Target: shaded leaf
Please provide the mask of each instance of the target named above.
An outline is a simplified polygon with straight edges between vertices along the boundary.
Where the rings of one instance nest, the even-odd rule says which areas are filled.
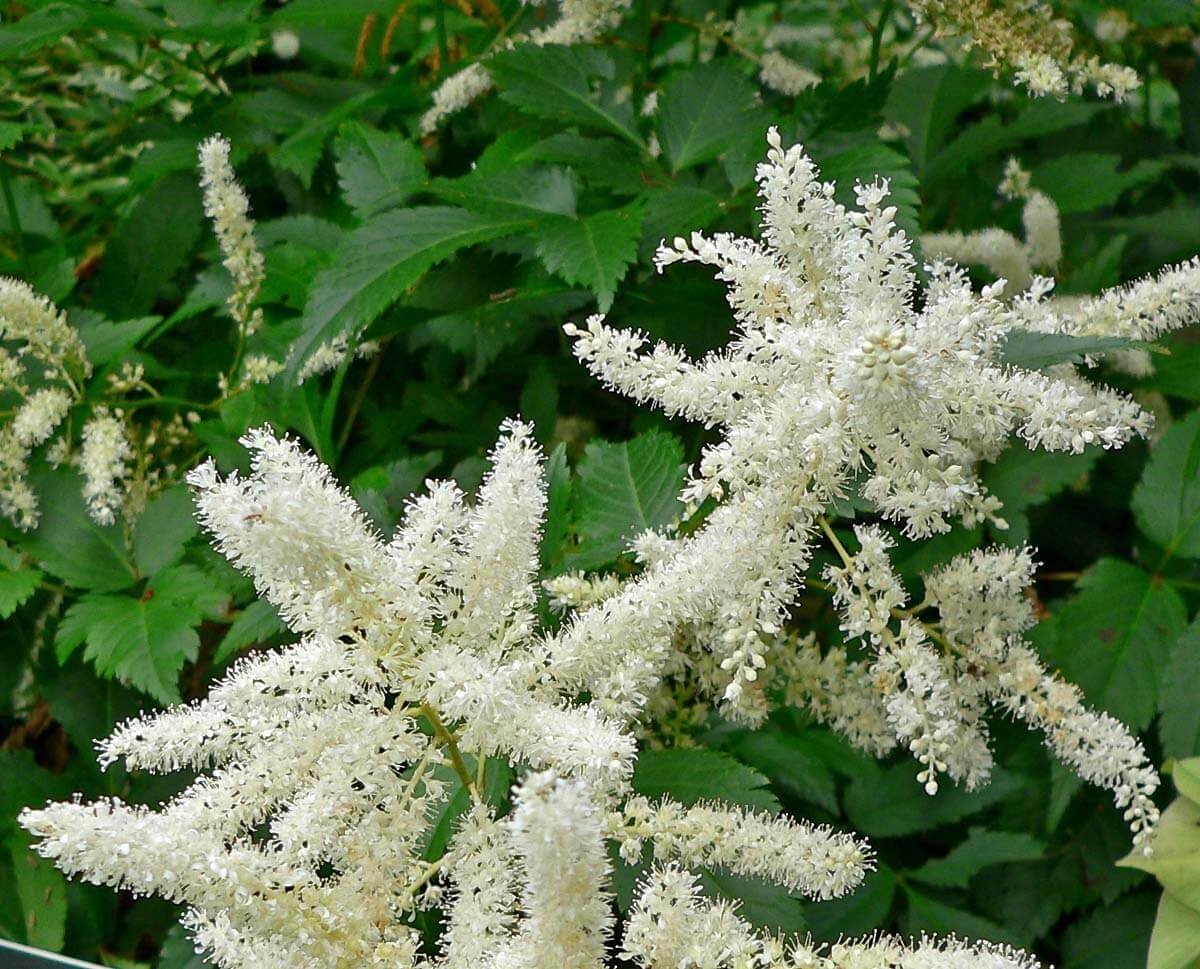
[[[1140,529],[1163,549],[1164,560],[1174,555],[1192,558],[1200,557],[1200,411],[1196,411],[1182,421],[1172,424],[1156,445],[1145,467],[1142,478],[1132,497],[1131,507]]]
[[[537,252],[548,270],[560,276],[569,283],[587,286],[596,294],[601,312],[611,306],[617,286],[636,257],[641,217],[640,208],[631,206],[623,209],[606,211],[576,219],[557,219],[549,221],[538,231]]]
[[[403,136],[383,131],[355,122],[347,122],[340,130],[334,149],[336,169],[343,197],[359,219],[365,219],[400,205],[425,183],[425,170],[420,150]]]
[[[703,747],[657,751],[645,749],[638,758],[632,782],[634,790],[651,799],[667,797],[689,806],[701,801],[719,800],[729,804],[776,812],[780,805],[768,787],[768,778],[726,754]]]
[[[662,91],[655,116],[656,128],[665,158],[673,173],[717,159],[725,150],[747,136],[756,138],[766,126],[766,115],[759,103],[757,88],[725,60],[716,60],[698,66],[672,79]]]
[[[1045,846],[1030,835],[1023,833],[972,828],[966,840],[960,843],[944,858],[932,860],[910,873],[911,878],[933,885],[964,888],[972,877],[992,865],[1008,862],[1036,860],[1044,855]]]

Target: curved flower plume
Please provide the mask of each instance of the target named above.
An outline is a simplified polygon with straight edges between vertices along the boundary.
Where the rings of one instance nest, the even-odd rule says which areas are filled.
[[[195,769],[203,776],[157,811],[106,800],[54,804],[22,814],[22,824],[41,839],[38,850],[69,874],[182,903],[195,939],[220,966],[358,967],[363,966],[603,966],[610,931],[608,839],[613,816],[647,813],[628,788],[635,743],[621,722],[563,692],[545,669],[535,637],[539,535],[546,499],[542,460],[528,425],[507,423],[476,501],[469,504],[453,484],[430,482],[426,495],[411,501],[401,528],[390,542],[383,542],[326,468],[294,442],[257,429],[242,440],[252,453],[251,474],[220,477],[211,462],[191,472],[200,518],[230,561],[249,575],[300,639],[290,648],[244,658],[198,703],[125,722],[100,747],[102,763],[152,771]],[[746,874],[778,879],[779,857],[788,858],[790,888],[825,898],[853,890],[871,864],[868,850],[848,836],[751,815],[695,815],[667,802],[655,809],[654,838],[682,838],[697,861],[721,824],[756,825],[763,841],[748,859],[706,858]],[[504,818],[481,795],[492,754],[528,770]],[[432,963],[422,954],[412,915],[446,891],[449,899],[443,954]],[[456,788],[472,802],[442,859],[427,859],[429,838]]]
[[[862,698],[864,676],[882,686],[879,704],[853,702],[872,720],[861,736],[878,750],[880,722],[922,762],[921,780],[932,794],[942,771],[971,787],[987,776],[991,761],[982,715],[987,699],[1038,726],[1051,721],[1039,696],[1045,671],[1006,680],[1020,698],[1001,690],[997,668],[986,685],[967,683],[911,609],[888,560],[889,538],[876,527],[857,531],[861,552],[849,553],[822,514],[827,505],[855,493],[914,539],[986,519],[1003,528],[999,503],[981,484],[978,465],[997,456],[1014,434],[1031,447],[1077,452],[1092,444],[1115,448],[1149,429],[1152,419],[1126,395],[1089,383],[1069,364],[1033,372],[1004,363],[1003,340],[1017,328],[1071,333],[1076,327],[1037,291],[1011,305],[999,299],[1003,280],[976,294],[961,270],[936,262],[920,302],[909,239],[895,226],[885,180],[857,186],[858,210],[844,208],[800,147],[785,149],[772,129],[767,162],[758,167],[763,240],[696,234],[659,247],[658,267],[681,261],[704,263],[725,283],[739,329],[728,348],[694,363],[663,343],[645,351],[645,338],[590,317],[586,329],[568,325],[580,359],[613,390],[720,429],[720,440],[705,451],[683,494],[699,520],[703,501],[719,501],[700,526],[677,540],[662,536],[637,543],[648,554],[646,570],[620,593],[580,613],[545,648],[556,676],[589,692],[601,708],[629,717],[645,706],[677,660],[665,643],[682,630],[692,649],[725,671],[722,699],[726,713],[754,721],[764,714],[764,671],[820,529],[843,561],[827,573],[848,638],[863,638],[871,656],[820,670],[809,659],[783,661],[818,683],[842,682]],[[1200,316],[1200,270],[1193,262],[1090,302],[1083,314],[1118,316],[1127,302],[1131,318],[1109,322],[1108,331],[1160,332]],[[1104,771],[1087,767],[1077,740],[1050,745],[1083,775],[1138,801],[1128,819],[1143,844],[1154,781],[1135,739],[1106,719],[1104,741],[1124,768]],[[1003,661],[1015,663],[1029,651],[1015,644]],[[1121,778],[1145,770],[1128,796]],[[824,703],[828,717],[845,721],[845,711]]]

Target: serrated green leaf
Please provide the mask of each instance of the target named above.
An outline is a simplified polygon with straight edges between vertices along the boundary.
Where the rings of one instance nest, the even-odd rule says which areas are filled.
[[[663,239],[670,240],[679,235],[689,235],[691,231],[704,229],[721,216],[726,206],[721,196],[709,190],[694,186],[670,184],[656,188],[644,194],[645,201],[642,211],[642,238],[640,249],[643,258],[649,259]]]
[[[335,165],[343,198],[361,221],[397,207],[425,183],[425,170],[420,150],[405,137],[391,132],[384,132],[357,122],[348,122],[341,127],[334,149]]]
[[[50,861],[37,855],[23,836],[16,836],[11,841],[10,850],[26,942],[34,947],[55,952],[61,951],[64,945],[67,908],[67,895],[66,880]]]
[[[60,41],[64,35],[86,23],[88,14],[78,5],[67,3],[50,3],[25,15],[14,23],[6,23],[0,26],[0,61],[23,57],[45,45]]]
[[[911,878],[936,886],[965,888],[971,878],[992,865],[1010,862],[1037,860],[1044,855],[1046,846],[1028,834],[1008,831],[994,831],[976,827],[970,829],[967,839],[959,844],[944,858],[928,861],[920,868],[910,873]]]
[[[187,542],[200,530],[195,518],[195,510],[191,495],[185,486],[179,485],[166,490],[147,505],[134,526],[134,558],[141,575],[151,575],[170,565],[177,563],[183,556]]]
[[[811,929],[818,938],[829,939],[867,935],[886,922],[896,896],[897,880],[893,871],[881,860],[874,871],[868,872],[862,885],[848,896],[806,906],[806,917]]]
[[[836,813],[839,808],[832,774],[821,762],[807,752],[801,744],[793,742],[795,738],[776,730],[746,731],[732,742],[732,748],[740,761],[762,772],[779,789],[793,796],[816,805],[831,813]]]
[[[1019,942],[1011,931],[979,915],[932,898],[906,885],[903,889],[908,908],[905,926],[907,932],[914,935],[925,933],[938,935],[953,934],[973,939],[1014,944]]]
[[[85,659],[91,661],[101,676],[117,678],[166,704],[179,702],[178,677],[184,663],[197,657],[199,638],[194,627],[223,596],[200,570],[185,565],[160,572],[139,597],[89,594],[75,602],[66,612],[56,634],[56,650],[61,663],[80,645],[86,642]]]
[[[35,592],[44,574],[37,570],[0,571],[0,619],[7,619]]]
[[[576,124],[614,134],[644,148],[644,144],[636,129],[629,101],[604,100],[593,91],[590,79],[596,77],[611,78],[615,72],[611,58],[603,51],[587,47],[539,46],[526,44],[497,54],[488,61],[488,68],[503,99],[527,113],[563,124]]]
[[[1160,714],[1159,731],[1165,756],[1175,758],[1192,757],[1200,752],[1200,702],[1197,702],[1200,689],[1200,620],[1196,620],[1174,643],[1165,673],[1159,705]]]
[[[1184,602],[1164,581],[1125,561],[1103,558],[1079,580],[1077,593],[1034,630],[1033,636],[1047,660],[1084,691],[1090,703],[1104,709],[1138,732],[1146,727],[1156,712],[1159,690],[1172,647],[1187,623]]]
[[[528,228],[528,221],[493,217],[454,208],[432,207],[391,211],[376,216],[351,233],[337,251],[331,265],[317,276],[309,295],[299,337],[293,348],[288,371],[293,379],[302,364],[318,346],[342,333],[357,333],[412,287],[429,268],[462,248]]]
[[[280,618],[276,609],[270,602],[260,599],[252,602],[244,609],[231,625],[216,652],[213,659],[214,665],[220,665],[226,662],[247,646],[269,640],[286,632],[287,628]]]
[[[78,473],[64,468],[34,476],[33,485],[39,497],[41,524],[25,540],[25,545],[34,559],[48,572],[70,585],[99,592],[113,591],[131,586],[135,579],[135,571],[126,554],[121,529],[116,526],[99,526],[89,517],[81,494],[83,482]]]
[[[664,526],[672,522],[682,510],[677,497],[684,481],[682,444],[673,436],[652,430],[626,442],[615,444],[598,440],[589,443],[579,467],[575,491],[575,518],[580,544],[570,557],[570,564],[577,568],[593,568],[612,562],[625,550],[627,542],[645,529]]]
[[[569,169],[557,166],[514,167],[497,173],[474,172],[452,180],[438,180],[431,188],[442,199],[466,209],[496,216],[536,220],[555,215],[574,217],[576,213],[576,192],[574,179]]]
[[[1002,363],[1028,370],[1042,370],[1061,363],[1079,363],[1089,356],[1099,356],[1114,350],[1125,349],[1139,345],[1136,341],[1120,337],[1090,336],[1078,336],[1056,333],[1046,333],[1014,329],[1006,335],[1000,349],[999,358]]]
[[[1062,935],[1062,955],[1061,969],[1090,969],[1101,965],[1108,969],[1145,969],[1147,953],[1147,938],[1153,922],[1155,903],[1153,896],[1145,893],[1137,893],[1118,900],[1113,904],[1092,909],[1085,917],[1073,919]]]
[[[561,218],[548,221],[538,232],[537,253],[548,270],[560,276],[569,283],[587,286],[596,294],[601,312],[607,311],[611,305],[618,284],[637,255],[637,244],[640,233],[641,211],[636,205],[621,209],[607,211],[576,219]]]
[[[277,147],[270,157],[273,165],[295,175],[306,188],[310,187],[315,170],[329,138],[342,122],[357,115],[374,96],[374,92],[366,91],[350,97],[298,127]]]
[[[1191,558],[1200,557],[1200,411],[1195,411],[1184,420],[1171,425],[1156,445],[1144,470],[1142,478],[1132,497],[1131,507],[1140,529],[1163,549],[1164,561],[1175,555]]]
[[[759,102],[757,88],[725,60],[717,60],[697,66],[672,79],[662,91],[655,116],[656,128],[665,158],[673,173],[716,159],[727,149],[744,138],[760,136],[769,121]]]
[[[702,747],[659,751],[645,750],[640,755],[635,768],[632,784],[637,792],[651,799],[668,797],[687,806],[703,801],[717,801],[773,812],[779,811],[779,803],[768,787],[769,779],[729,755]]]
[[[854,828],[869,836],[894,837],[934,828],[975,814],[1003,799],[1022,787],[1022,778],[1008,771],[997,770],[988,784],[979,790],[969,792],[947,783],[933,796],[928,795],[916,779],[917,768],[912,763],[901,763],[889,768],[877,768],[856,778],[847,789],[844,800],[846,812]]]

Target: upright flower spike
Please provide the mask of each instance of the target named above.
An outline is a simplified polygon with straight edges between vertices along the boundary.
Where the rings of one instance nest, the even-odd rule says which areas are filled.
[[[720,664],[729,672],[722,698],[725,712],[753,721],[762,716],[760,682],[784,613],[797,596],[818,524],[843,557],[843,567],[832,572],[847,633],[879,639],[879,654],[871,668],[890,731],[922,760],[922,780],[932,792],[942,770],[970,786],[985,778],[990,762],[983,713],[987,699],[1037,725],[1048,720],[1038,675],[1026,670],[1025,700],[1000,700],[999,669],[986,685],[960,674],[964,651],[945,659],[930,648],[924,623],[899,613],[903,600],[877,533],[859,533],[874,566],[846,553],[820,515],[852,488],[913,539],[988,518],[1003,528],[999,504],[981,485],[979,465],[998,456],[1014,433],[1033,447],[1077,452],[1092,444],[1115,448],[1150,428],[1150,417],[1127,396],[1089,383],[1069,364],[1043,372],[1013,368],[999,356],[1005,337],[1016,328],[1076,333],[1081,318],[1105,319],[1107,332],[1160,333],[1200,317],[1200,263],[1185,263],[1149,280],[1105,293],[1070,315],[1046,299],[1043,285],[1009,304],[999,299],[1000,283],[975,293],[961,270],[935,262],[918,309],[913,261],[882,182],[858,187],[858,211],[844,208],[799,146],[786,148],[772,129],[767,162],[758,167],[763,240],[696,234],[659,247],[659,269],[681,260],[709,265],[725,284],[738,327],[730,346],[695,363],[662,343],[643,355],[645,339],[589,318],[586,328],[567,325],[580,359],[612,389],[719,429],[720,440],[705,450],[683,494],[695,509],[704,499],[720,499],[699,529],[680,539],[658,538],[644,573],[596,606],[578,613],[544,645],[554,677],[576,689],[587,689],[600,707],[634,717],[678,663],[665,641],[673,634],[700,653],[715,639],[728,649]],[[1072,740],[1063,756],[1085,776],[1124,792],[1111,771],[1080,766],[1092,756]],[[1139,844],[1152,821],[1148,798],[1129,793],[1123,803]],[[1103,732],[1124,772],[1141,771],[1140,753],[1106,725]],[[809,661],[786,661],[817,683],[826,682]],[[1152,791],[1152,770],[1129,790]],[[859,740],[882,749],[874,725]]]
[[[228,307],[243,336],[249,336],[262,325],[262,310],[252,308],[265,277],[264,260],[254,239],[254,222],[249,216],[249,200],[242,186],[238,183],[229,159],[230,143],[218,134],[199,145],[199,160],[205,212],[211,222],[224,258],[223,263],[233,280],[233,288],[228,300]]]

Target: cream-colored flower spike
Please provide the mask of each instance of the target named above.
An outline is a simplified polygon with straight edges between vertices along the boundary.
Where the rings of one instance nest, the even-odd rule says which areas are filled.
[[[21,823],[41,840],[37,849],[70,875],[182,903],[193,938],[222,967],[426,966],[411,915],[448,892],[446,946],[436,966],[602,966],[611,929],[607,844],[613,817],[646,813],[627,785],[636,748],[623,723],[563,692],[548,673],[535,637],[540,530],[546,499],[542,460],[527,424],[507,424],[476,502],[468,503],[453,484],[430,482],[389,544],[382,541],[325,467],[293,442],[256,429],[242,440],[252,453],[251,474],[220,477],[211,462],[191,472],[199,519],[301,639],[289,648],[244,658],[201,702],[122,723],[100,747],[101,761],[151,771],[200,770],[202,777],[157,811],[114,800],[62,803],[24,812]],[[838,896],[855,888],[870,866],[870,851],[847,835],[738,812],[684,810],[667,802],[655,807],[652,837],[679,840],[712,865],[775,880],[786,858],[787,886],[816,897]],[[481,794],[488,755],[503,758],[527,770],[508,818],[498,818]],[[427,842],[457,783],[473,803],[441,861],[426,860]],[[758,832],[754,853],[717,855],[711,845],[722,824]]]
[[[1015,434],[1031,447],[1077,452],[1092,444],[1115,448],[1149,429],[1152,418],[1127,396],[1089,383],[1070,364],[1032,372],[1003,362],[1004,339],[1015,329],[1076,333],[1081,319],[1103,317],[1107,333],[1158,333],[1200,318],[1200,264],[1193,262],[1096,298],[1067,316],[1046,299],[1043,285],[1010,304],[998,299],[1003,281],[975,293],[961,269],[935,262],[921,302],[908,240],[895,223],[884,182],[857,186],[858,210],[844,208],[800,147],[784,148],[772,129],[767,163],[758,166],[763,239],[694,235],[659,247],[658,266],[684,261],[708,264],[725,284],[739,328],[729,347],[696,363],[662,343],[644,352],[646,338],[591,317],[585,329],[568,324],[579,358],[609,386],[636,399],[720,429],[720,440],[706,450],[683,495],[697,509],[705,499],[720,499],[701,527],[685,537],[638,542],[653,555],[643,574],[616,595],[580,613],[545,646],[556,676],[589,692],[602,708],[628,717],[644,707],[678,661],[665,639],[677,631],[724,670],[724,712],[753,721],[762,717],[761,685],[772,677],[764,669],[820,529],[844,563],[829,573],[848,637],[865,637],[874,651],[869,677],[884,686],[882,715],[897,742],[907,745],[922,763],[921,781],[934,793],[940,772],[971,786],[985,779],[991,762],[982,716],[985,698],[1040,727],[1049,722],[1056,703],[1078,704],[1078,694],[1043,688],[1044,670],[1028,668],[1006,681],[1020,696],[1005,696],[998,681],[981,686],[966,679],[932,647],[925,625],[902,610],[908,604],[888,561],[886,536],[875,528],[858,531],[861,552],[848,553],[822,515],[825,507],[855,491],[912,538],[947,530],[953,520],[1001,522],[999,504],[980,483],[979,464],[995,458]],[[1082,775],[1116,791],[1139,844],[1154,821],[1148,794],[1157,782],[1135,740],[1116,721],[1104,720],[1109,763],[1075,739],[1051,746]],[[814,683],[861,682],[858,663],[822,672],[800,655],[787,664]],[[878,749],[879,709],[855,700],[872,721],[860,736]],[[1018,663],[1024,647],[1015,642],[1003,662]],[[819,705],[834,723],[845,716],[826,703]]]

